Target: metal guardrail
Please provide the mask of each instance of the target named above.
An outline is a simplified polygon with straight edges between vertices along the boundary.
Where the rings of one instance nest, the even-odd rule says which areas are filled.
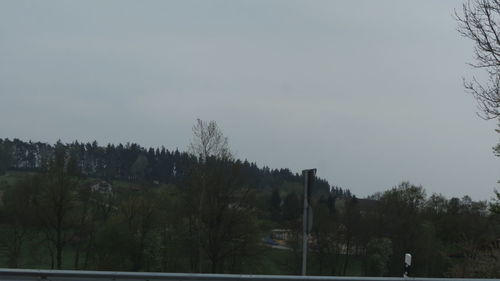
[[[462,279],[440,278],[414,278],[410,277],[406,278],[388,277],[344,277],[322,276],[297,276],[275,275],[243,275],[221,274],[199,274],[177,273],[127,272],[97,271],[61,270],[45,270],[23,269],[0,269],[0,280],[5,281],[104,281],[201,281],[404,281],[453,281],[462,280],[475,281],[500,280],[500,279]]]

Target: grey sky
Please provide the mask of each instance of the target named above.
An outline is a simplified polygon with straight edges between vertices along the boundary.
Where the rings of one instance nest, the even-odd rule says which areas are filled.
[[[67,142],[96,140],[100,143],[136,142],[142,145],[186,149],[195,119],[216,120],[224,131],[238,157],[276,168],[287,167],[297,172],[305,168],[317,167],[320,176],[361,196],[388,189],[404,180],[423,185],[429,194],[436,192],[451,196],[471,195],[472,199],[490,199],[500,177],[499,158],[493,156],[491,147],[499,141],[495,121],[486,122],[475,116],[476,106],[472,97],[464,93],[461,80],[474,72],[465,64],[472,61],[472,44],[456,32],[453,10],[460,7],[460,1],[232,1],[16,1],[0,1],[0,137],[52,142],[61,139]]]

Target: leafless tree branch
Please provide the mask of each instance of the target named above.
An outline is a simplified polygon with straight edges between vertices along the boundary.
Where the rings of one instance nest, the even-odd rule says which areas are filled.
[[[479,111],[478,115],[484,119],[493,119],[500,118],[500,28],[500,0],[471,0],[462,6],[461,14],[455,11],[455,17],[459,24],[458,29],[459,33],[463,36],[470,39],[474,42],[474,53],[475,63],[469,63],[473,68],[484,69],[488,77],[487,81],[481,82],[474,77],[470,80],[464,80],[464,86],[467,92],[473,95],[477,102]]]

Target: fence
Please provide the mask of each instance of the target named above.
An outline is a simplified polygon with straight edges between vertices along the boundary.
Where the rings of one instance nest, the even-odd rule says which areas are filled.
[[[0,280],[5,281],[102,281],[199,281],[404,281],[449,281],[466,280],[475,281],[498,280],[500,279],[457,279],[435,278],[410,278],[382,277],[341,277],[319,276],[296,276],[274,275],[242,275],[220,274],[198,274],[176,273],[127,272],[93,271],[57,270],[10,269],[0,269]]]

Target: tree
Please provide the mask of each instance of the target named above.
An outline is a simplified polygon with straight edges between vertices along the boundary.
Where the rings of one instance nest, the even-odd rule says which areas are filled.
[[[146,156],[143,153],[139,154],[134,162],[131,167],[130,171],[132,175],[135,179],[142,180],[143,180],[146,174],[146,170],[148,165],[148,160]]]
[[[9,152],[7,149],[7,143],[0,139],[0,175],[3,175],[8,168],[9,168],[10,162],[10,157]]]
[[[207,162],[209,158],[220,159],[227,159],[231,158],[231,154],[228,143],[227,137],[224,136],[215,121],[206,122],[198,118],[192,129],[193,133],[193,138],[188,147],[188,152],[199,159],[199,163],[196,164],[192,172],[192,177],[196,185],[196,194],[199,193],[198,202],[195,203],[198,207],[194,222],[199,232],[202,227],[202,223],[201,219],[203,210],[202,210],[206,200],[207,186],[208,170],[209,166]],[[198,233],[198,264],[199,272],[202,272],[202,238],[200,233]],[[189,197],[193,199],[194,195]]]
[[[346,275],[347,269],[349,262],[349,258],[352,240],[358,234],[360,226],[360,218],[361,216],[358,204],[358,200],[355,196],[351,198],[347,198],[346,201],[345,209],[342,222],[345,228],[344,233],[346,249],[345,256],[345,260],[343,268],[343,275]]]
[[[500,244],[498,240],[480,247],[475,245],[472,250],[465,253],[463,263],[457,264],[450,268],[448,275],[453,278],[500,278]]]
[[[377,239],[373,239],[368,243],[366,251],[366,257],[364,265],[365,274],[368,276],[375,276],[380,277],[385,275],[388,271],[388,265],[390,258],[392,254],[392,241],[387,238],[379,238]]]
[[[500,157],[500,142],[492,149],[494,150],[494,154],[499,157]],[[500,134],[500,124],[498,124],[499,129],[496,129],[496,132]]]
[[[199,170],[193,171],[190,177],[186,199],[186,206],[192,206],[199,203],[198,209],[191,212],[193,219],[194,233],[199,244],[198,255],[198,271],[203,272],[203,257],[207,258],[210,264],[210,272],[224,272],[232,269],[227,267],[229,261],[232,268],[237,268],[239,264],[258,248],[258,230],[255,218],[256,214],[253,204],[255,200],[253,191],[244,184],[238,167],[229,165],[225,162],[210,158],[207,162],[203,163],[203,170],[201,174]],[[204,190],[200,191],[201,186]]]
[[[472,81],[465,81],[465,89],[474,96],[482,113],[480,116],[485,119],[494,119],[500,117],[500,0],[476,0],[469,1],[463,5],[462,14],[455,13],[459,25],[458,30],[462,36],[473,40],[474,44],[474,56],[476,62],[471,64],[475,68],[483,69],[486,73],[488,77],[487,82],[481,82],[473,76]]]
[[[301,214],[302,210],[300,198],[294,191],[288,193],[283,201],[282,214],[283,224],[290,232],[287,244],[292,250],[292,255],[289,255],[287,263],[290,270],[296,274],[300,274],[300,268],[302,245],[302,225]]]
[[[339,271],[337,268],[340,262],[340,245],[343,244],[340,233],[342,228],[337,218],[337,214],[331,211],[328,205],[328,201],[324,202],[319,202],[313,210],[314,214],[314,223],[312,227],[312,234],[314,238],[311,244],[311,253],[317,257],[317,262],[312,264],[317,266],[318,273],[321,275],[338,275]]]
[[[252,204],[253,192],[245,185],[241,175],[241,166],[233,162],[227,139],[214,121],[206,122],[199,119],[193,127],[193,138],[189,146],[190,153],[198,158],[198,162],[192,168],[189,181],[188,199],[187,205],[199,207],[192,214],[199,247],[198,252],[198,271],[203,272],[202,253],[206,255],[210,263],[210,269],[211,273],[224,272],[225,264],[231,259],[231,268],[236,268],[236,264],[241,262],[242,258],[248,257],[250,252],[258,248],[257,229],[255,218],[254,208]]]
[[[286,221],[291,221],[299,219],[302,211],[299,198],[295,192],[291,192],[286,195],[286,196],[283,203],[283,210],[282,208],[283,215],[283,219]]]
[[[189,259],[190,253],[197,247],[196,243],[189,234],[189,217],[185,214],[189,213],[189,207],[185,203],[184,193],[177,187],[173,185],[160,186],[156,199],[158,222],[157,228],[158,238],[158,269],[163,272],[185,272],[189,271]]]
[[[496,197],[495,201],[490,203],[490,211],[498,215],[500,215],[500,192],[495,190],[495,193]]]
[[[145,191],[138,194],[127,193],[123,194],[118,206],[119,215],[118,217],[123,221],[127,228],[127,230],[133,239],[133,243],[129,245],[130,253],[131,251],[132,270],[149,270],[145,268],[146,250],[148,246],[149,238],[155,224],[156,218],[155,194],[151,191]]]
[[[79,240],[75,247],[74,266],[75,269],[79,269],[80,259],[80,253],[83,245],[86,240],[90,242],[94,232],[92,220],[93,220],[91,206],[92,200],[96,200],[92,196],[92,190],[86,186],[80,186],[77,191],[77,198],[80,204],[79,204],[77,213],[78,220],[77,218],[78,223],[75,228],[76,228],[76,234]]]
[[[99,270],[119,270],[124,271],[133,269],[133,260],[130,254],[132,248],[136,247],[133,235],[129,231],[128,227],[122,220],[112,218],[97,231],[95,241],[95,256],[96,268]]]
[[[72,232],[75,225],[76,198],[76,188],[80,181],[75,177],[76,173],[75,161],[67,156],[66,149],[62,144],[58,143],[55,149],[55,157],[49,164],[49,170],[45,175],[41,186],[40,197],[38,201],[38,213],[42,227],[48,246],[49,251],[51,254],[52,262],[51,266],[61,270],[63,250],[72,237]]]
[[[470,1],[463,5],[462,11],[463,15],[455,14],[459,25],[458,31],[465,37],[473,40],[475,45],[474,50],[476,63],[471,65],[476,68],[484,69],[488,77],[487,82],[480,82],[474,77],[469,81],[464,81],[464,85],[467,91],[474,96],[482,113],[480,116],[484,119],[498,119],[500,127],[500,0],[476,0]],[[495,155],[500,157],[500,142],[493,149]],[[495,132],[500,133],[500,128]]]
[[[280,220],[281,218],[281,199],[280,194],[278,189],[273,189],[273,190],[270,201],[270,206],[269,211],[270,209],[271,220],[275,221],[276,222]]]
[[[211,121],[207,122],[200,119],[198,119],[192,129],[193,133],[193,138],[189,145],[188,150],[193,156],[199,157],[202,162],[206,161],[208,157],[213,157],[221,159],[232,159],[232,154],[229,148],[228,141],[227,137],[224,136],[215,121]]]
[[[36,224],[34,203],[36,195],[36,187],[40,182],[40,176],[28,176],[11,187],[6,185],[5,191],[2,197],[3,205],[3,210],[8,226],[6,230],[6,236],[2,239],[7,251],[8,266],[14,268],[19,268],[22,249],[24,244],[28,238],[29,233],[35,229]]]
[[[424,206],[426,196],[424,189],[420,186],[413,185],[408,182],[402,182],[397,186],[383,193],[377,206],[377,210],[380,220],[378,223],[379,229],[379,236],[388,238],[392,241],[393,253],[390,260],[389,267],[389,271],[390,275],[399,275],[401,272],[401,257],[408,252],[415,253],[420,246],[418,237],[421,231],[422,217],[420,214]],[[415,254],[413,258],[425,260],[424,256],[420,257]]]

